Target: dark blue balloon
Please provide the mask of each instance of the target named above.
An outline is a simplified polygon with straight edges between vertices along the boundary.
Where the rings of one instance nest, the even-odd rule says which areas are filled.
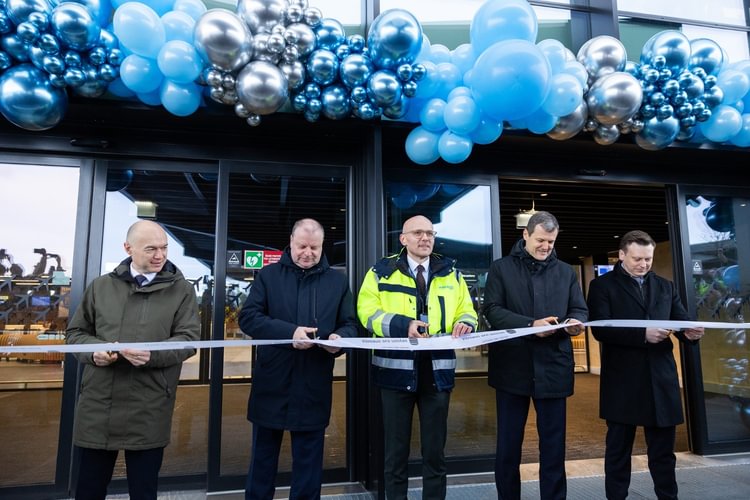
[[[133,171],[129,169],[125,170],[110,170],[107,175],[106,191],[120,191],[128,186],[134,177]]]
[[[21,128],[33,131],[46,130],[56,126],[62,119],[67,111],[68,103],[67,95],[64,90],[55,87],[50,83],[46,73],[30,64],[21,64],[5,71],[0,77],[0,111],[7,120]]]

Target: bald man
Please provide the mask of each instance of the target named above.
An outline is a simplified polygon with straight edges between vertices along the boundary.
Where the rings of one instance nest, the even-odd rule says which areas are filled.
[[[358,298],[358,315],[361,322],[375,337],[390,337],[424,339],[436,335],[451,335],[456,338],[474,330],[478,321],[466,282],[455,266],[455,260],[433,253],[436,233],[430,220],[420,214],[405,221],[400,235],[401,251],[376,263],[365,276]],[[418,406],[420,423],[423,485],[423,498],[435,500],[445,499],[447,482],[444,448],[447,436],[447,421],[450,393],[455,384],[456,353],[451,350],[419,351],[375,350],[372,357],[373,381],[381,390],[385,446],[384,451],[385,491],[387,500],[406,500],[408,487],[408,463],[414,407]]]
[[[124,349],[117,351],[106,350],[74,354],[84,368],[74,423],[74,444],[80,448],[80,462],[75,499],[105,499],[119,450],[125,450],[129,494],[132,499],[156,499],[159,473],[164,449],[169,442],[177,386],[183,361],[195,353],[193,349],[159,350]],[[164,229],[158,223],[143,220],[135,223],[128,230],[124,247],[128,257],[111,272],[95,279],[88,287],[67,329],[66,344],[163,342],[194,341],[201,339],[197,300],[193,287],[167,258],[168,239]]]

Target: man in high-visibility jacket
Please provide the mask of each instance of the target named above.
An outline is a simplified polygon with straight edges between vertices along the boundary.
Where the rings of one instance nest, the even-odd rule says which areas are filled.
[[[422,338],[437,335],[451,335],[458,337],[476,329],[477,316],[465,281],[455,267],[455,260],[432,253],[436,234],[430,220],[423,216],[415,216],[405,222],[399,239],[404,248],[399,254],[384,258],[369,270],[364,279],[358,298],[358,315],[361,322],[375,337]],[[444,499],[446,494],[446,464],[444,450],[447,434],[447,422],[450,394],[455,382],[456,355],[452,350],[417,351],[375,350],[372,357],[373,382],[381,388],[385,447],[384,458],[386,499],[391,500],[406,500],[408,487],[408,463],[414,405],[419,407],[423,480],[423,498]]]

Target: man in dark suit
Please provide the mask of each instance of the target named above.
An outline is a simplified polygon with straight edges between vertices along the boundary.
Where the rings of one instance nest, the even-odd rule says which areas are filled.
[[[679,383],[671,338],[675,335],[680,341],[694,343],[704,335],[703,327],[676,331],[654,328],[592,327],[593,335],[601,344],[600,416],[607,421],[605,461],[605,489],[608,500],[618,500],[627,498],[631,472],[631,456],[636,426],[643,426],[647,444],[648,464],[658,499],[677,499],[677,485],[675,477],[675,426],[683,422]],[[656,243],[648,234],[642,231],[631,231],[620,240],[619,261],[614,270],[592,281],[589,288],[588,303],[591,320],[621,319],[664,320],[689,320],[689,316],[680,299],[674,284],[651,271]]]

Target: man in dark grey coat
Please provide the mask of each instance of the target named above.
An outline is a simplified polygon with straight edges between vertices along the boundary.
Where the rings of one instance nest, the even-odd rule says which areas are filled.
[[[74,442],[80,449],[81,460],[76,490],[76,500],[100,500],[105,498],[119,449],[125,450],[129,494],[132,499],[156,499],[158,477],[164,450],[170,439],[172,418],[182,362],[196,352],[192,349],[159,350],[123,349],[116,352],[104,351],[75,354],[84,367],[74,424]],[[167,235],[158,223],[143,220],[135,223],[129,229],[124,246],[129,258],[120,263],[115,270],[94,280],[87,289],[67,329],[66,344],[78,344],[195,341],[201,339],[197,300],[193,287],[167,258]]]
[[[311,499],[320,498],[325,427],[330,423],[334,358],[341,350],[327,346],[320,347],[305,340],[316,337],[330,340],[357,335],[356,322],[352,297],[346,275],[330,268],[322,251],[324,228],[314,219],[302,219],[293,226],[289,245],[278,262],[262,269],[256,277],[239,317],[239,323],[242,331],[256,339],[295,340],[292,344],[258,346],[248,407],[248,419],[253,423],[252,456],[246,483],[245,499],[270,500],[274,497],[275,481],[282,438],[285,430],[291,433],[292,463],[292,480],[290,498]]]
[[[587,309],[576,272],[567,264],[558,260],[553,248],[559,231],[559,224],[551,213],[540,211],[531,216],[522,237],[508,256],[492,263],[486,284],[483,311],[492,329],[548,326],[563,323],[569,326],[515,339],[490,344],[488,383],[496,389],[497,421],[497,442],[495,476],[498,498],[505,500],[519,500],[521,491],[520,465],[525,425],[531,400],[536,410],[540,457],[540,493],[543,500],[562,500],[566,498],[565,454],[566,398],[573,394],[574,364],[570,335],[579,335],[583,330],[581,323],[587,320]]]
[[[605,462],[605,486],[607,499],[619,500],[627,498],[631,472],[631,456],[636,426],[643,426],[647,444],[648,463],[658,500],[677,499],[677,485],[675,477],[675,426],[683,422],[679,383],[673,351],[672,336],[683,342],[694,343],[704,335],[703,327],[676,332],[656,328],[592,327],[593,335],[601,344],[600,415],[607,423]],[[674,284],[651,271],[656,243],[648,234],[642,231],[631,231],[621,238],[618,261],[614,270],[590,282],[588,302],[592,320],[622,319],[675,320],[690,320],[689,316],[682,304]]]

